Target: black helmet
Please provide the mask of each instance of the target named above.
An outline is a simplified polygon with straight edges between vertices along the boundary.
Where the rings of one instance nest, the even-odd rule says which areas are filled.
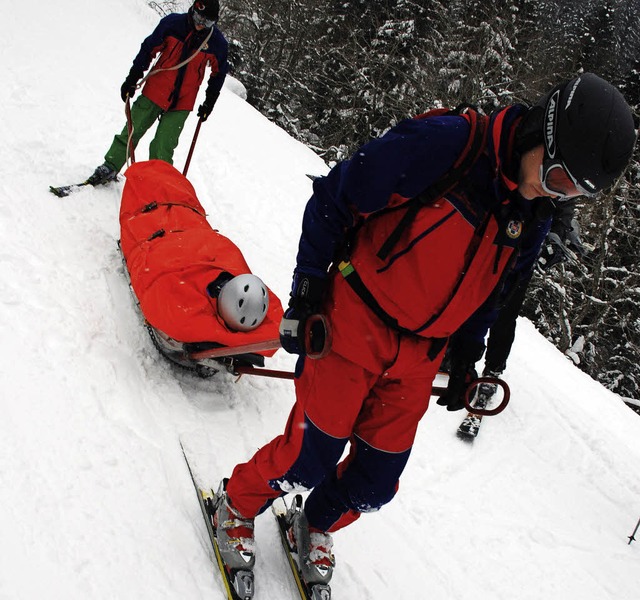
[[[636,134],[631,110],[620,92],[612,85],[592,73],[585,73],[555,87],[537,106],[544,107],[543,132],[546,158],[561,161],[577,184],[586,191],[594,194],[612,185],[624,170],[631,157],[636,138]]]
[[[219,0],[196,0],[193,5],[193,10],[208,20],[212,21],[217,22],[219,17]]]

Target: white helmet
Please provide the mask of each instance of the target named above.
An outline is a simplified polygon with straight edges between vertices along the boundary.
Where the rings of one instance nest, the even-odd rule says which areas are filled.
[[[269,298],[267,288],[260,278],[252,274],[243,274],[235,277],[224,284],[218,296],[218,312],[229,328],[239,331],[249,331],[258,327],[263,321],[267,313],[269,302]]]

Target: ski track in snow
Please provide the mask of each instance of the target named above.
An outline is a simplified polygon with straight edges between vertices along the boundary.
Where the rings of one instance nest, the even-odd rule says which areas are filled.
[[[143,0],[113,0],[108,6],[69,0],[37,7],[14,3],[3,12],[5,35],[0,43],[2,146],[0,150],[0,274],[0,379],[2,394],[0,429],[0,600],[222,598],[221,584],[180,447],[183,443],[201,485],[216,488],[221,478],[282,430],[294,398],[291,382],[246,376],[237,381],[223,373],[205,381],[166,363],[155,350],[130,293],[117,247],[119,198],[123,182],[57,200],[47,187],[82,181],[91,173],[125,118],[118,90],[142,41],[159,19]],[[537,333],[531,323],[522,319],[506,376],[513,398],[505,413],[484,420],[478,439],[471,445],[456,440],[455,431],[463,415],[433,405],[424,420],[395,501],[334,536],[338,566],[332,584],[335,598],[476,600],[635,600],[640,592],[640,543],[626,544],[640,514],[640,420],[617,397],[579,371]],[[214,226],[239,245],[253,270],[286,302],[304,207],[312,188],[306,174],[326,174],[324,163],[226,88],[209,120],[203,125],[188,174]],[[280,545],[275,522],[268,513],[257,518],[257,600],[292,599],[296,595]],[[174,163],[183,167],[197,120],[189,118]],[[268,362],[271,368],[293,370],[294,358],[280,352]],[[144,161],[150,133],[135,152]]]

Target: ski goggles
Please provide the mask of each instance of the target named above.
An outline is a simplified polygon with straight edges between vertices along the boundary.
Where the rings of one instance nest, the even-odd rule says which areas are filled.
[[[540,179],[543,190],[549,195],[564,198],[569,198],[584,195],[592,198],[596,193],[586,189],[578,183],[575,177],[573,177],[562,160],[556,159],[552,159],[548,156],[545,148],[545,156],[540,167]]]
[[[206,28],[211,28],[215,24],[215,20],[206,18],[203,13],[206,9],[205,3],[201,2],[196,2],[194,5],[194,9],[192,15],[193,20],[195,25],[200,26]]]

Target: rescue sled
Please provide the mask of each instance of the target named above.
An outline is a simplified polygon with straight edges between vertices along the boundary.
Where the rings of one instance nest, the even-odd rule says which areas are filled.
[[[172,339],[164,333],[145,322],[146,327],[154,345],[161,355],[171,362],[204,378],[210,377],[223,370],[235,375],[240,375],[244,372],[251,372],[246,368],[265,367],[265,356],[256,352],[276,349],[280,347],[280,341],[276,339],[267,342],[248,345],[233,348],[214,342],[207,342],[185,343]]]
[[[124,274],[138,313],[142,320],[155,347],[162,356],[172,363],[182,368],[193,372],[200,377],[209,378],[221,371],[226,371],[234,375],[240,375],[244,372],[251,372],[247,369],[261,368],[265,367],[265,356],[258,352],[274,351],[280,348],[280,340],[276,339],[233,347],[227,346],[214,341],[190,342],[182,342],[172,338],[162,331],[149,324],[142,313],[139,301],[132,286],[129,271],[118,240],[118,249],[122,262]]]
[[[280,346],[278,330],[283,311],[280,300],[263,282],[253,275],[239,247],[212,227],[191,183],[170,164],[158,159],[133,164],[128,168],[120,206],[120,234],[118,244],[126,277],[138,310],[157,350],[172,363],[207,377],[223,369],[237,374],[240,367],[263,367],[265,358],[273,355]],[[236,289],[232,284],[236,279],[248,275],[261,282],[259,289],[265,297],[262,318],[257,326],[243,327],[245,315],[240,308],[253,305],[241,294],[251,287],[249,283]],[[233,304],[235,296],[229,296],[224,307],[229,317],[222,317],[221,291],[227,285],[241,296],[237,305]]]

